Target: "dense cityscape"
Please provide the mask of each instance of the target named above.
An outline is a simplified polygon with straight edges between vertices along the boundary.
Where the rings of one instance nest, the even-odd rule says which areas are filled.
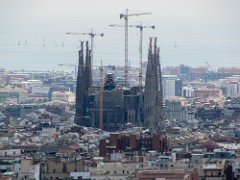
[[[128,18],[154,14],[150,12],[130,13],[127,8],[120,16],[120,21],[125,24],[111,24],[109,28],[114,27],[120,27],[124,33],[124,47],[122,55],[122,65],[104,63],[104,56],[99,66],[95,64],[95,50],[100,46],[94,46],[95,38],[104,38],[105,33],[97,33],[92,29],[88,32],[65,32],[66,35],[86,36],[87,40],[81,39],[76,54],[76,64],[70,64],[58,63],[59,67],[73,70],[47,70],[7,69],[0,61],[0,180],[70,180],[74,179],[82,180],[240,180],[240,67],[229,64],[229,66],[215,65],[206,60],[202,66],[192,66],[185,62],[170,66],[161,62],[161,55],[160,38],[156,36],[143,37],[143,29],[158,29],[153,25],[143,25],[142,23],[135,25],[128,24]],[[131,26],[139,31],[138,67],[129,63],[128,30]],[[142,45],[146,42],[143,38],[147,39],[147,49]],[[179,48],[176,42],[172,48]],[[16,45],[21,47],[21,42]]]
[[[24,71],[18,72],[1,69],[0,112],[1,137],[0,162],[1,176],[12,179],[134,179],[155,179],[159,178],[172,179],[238,179],[240,166],[239,155],[239,140],[240,132],[239,128],[240,104],[239,94],[240,80],[240,69],[236,67],[224,67],[213,70],[209,64],[201,67],[190,67],[186,65],[181,65],[174,67],[166,67],[158,72],[160,66],[159,51],[156,38],[150,40],[148,62],[143,63],[143,71],[144,89],[139,86],[138,68],[129,68],[133,76],[129,78],[129,87],[124,87],[124,67],[114,66],[103,66],[91,71],[89,50],[86,46],[86,59],[83,55],[84,51],[83,44],[79,52],[79,64],[77,73],[53,72]],[[105,73],[105,79],[100,78],[101,71]],[[158,89],[158,83],[162,83],[162,88]],[[162,76],[154,76],[158,73]]]

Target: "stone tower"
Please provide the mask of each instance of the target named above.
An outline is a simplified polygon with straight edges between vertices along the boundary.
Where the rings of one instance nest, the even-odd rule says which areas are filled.
[[[154,38],[154,47],[152,47],[153,42],[151,37],[150,41],[148,53],[148,60],[147,67],[145,84],[144,99],[144,122],[146,127],[150,129],[152,133],[158,133],[164,130],[163,115],[163,102],[162,87],[161,72],[160,59],[160,55],[159,57],[160,50],[157,46],[157,38]]]
[[[81,42],[81,48],[79,52],[78,72],[77,77],[76,96],[76,102],[75,109],[76,109],[74,122],[79,125],[87,126],[91,126],[91,122],[90,117],[88,110],[89,104],[89,99],[90,93],[92,86],[92,80],[91,61],[91,51],[88,46],[88,42],[86,42],[85,59],[85,63],[84,60],[84,51],[83,42]]]

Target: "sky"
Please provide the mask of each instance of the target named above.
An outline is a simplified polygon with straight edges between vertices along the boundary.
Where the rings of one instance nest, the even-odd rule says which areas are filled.
[[[109,24],[124,24],[123,20],[119,18],[119,14],[124,12],[127,7],[130,13],[147,12],[152,12],[152,14],[138,17],[129,17],[129,24],[138,24],[141,22],[146,25],[156,25],[156,30],[144,29],[143,54],[144,59],[146,62],[149,37],[154,36],[158,37],[158,44],[161,49],[161,60],[162,66],[176,66],[180,64],[188,64],[192,66],[205,66],[205,60],[214,68],[225,66],[240,66],[239,60],[240,56],[240,0],[122,0],[120,1],[114,0],[10,0],[0,0],[0,66],[10,69],[12,68],[31,69],[43,69],[60,68],[56,65],[62,63],[76,64],[80,40],[88,40],[88,36],[74,36],[66,35],[66,32],[88,32],[92,29],[98,33],[104,33],[104,37],[96,37],[94,51],[94,64],[98,65],[102,59],[105,65],[109,64],[124,65],[124,28],[109,27]],[[137,66],[139,57],[138,47],[139,45],[139,30],[134,28],[129,28],[129,61],[132,66]]]

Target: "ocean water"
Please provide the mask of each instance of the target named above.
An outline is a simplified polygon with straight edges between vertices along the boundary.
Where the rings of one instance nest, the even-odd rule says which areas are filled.
[[[61,46],[56,45],[56,47],[49,47],[45,45],[2,45],[0,48],[0,66],[6,69],[13,70],[37,70],[41,71],[50,70],[64,70],[68,71],[74,69],[74,67],[64,66],[59,66],[59,64],[77,64],[77,49],[73,50],[67,47]]]
[[[74,71],[74,67],[72,65],[77,64],[78,58],[79,42],[71,43],[73,42],[62,42],[49,44],[39,43],[32,43],[21,41],[23,42],[19,42],[8,44],[0,43],[0,67],[10,70],[37,70],[41,71],[50,70],[57,70]],[[215,70],[217,67],[228,66],[240,66],[240,47],[225,45],[217,45],[207,46],[191,43],[161,42],[159,43],[161,60],[162,67],[169,66],[177,66],[180,64],[187,64],[191,66],[206,66],[206,60]],[[111,46],[111,41],[106,45],[108,48],[101,44],[96,47],[94,51],[94,65],[99,65],[101,60],[103,61],[104,65],[124,65],[124,51],[123,44],[115,45]],[[138,44],[131,44],[129,47],[129,60],[131,66],[139,66],[139,60]],[[147,47],[149,43],[145,42],[143,56],[144,61],[147,61]],[[65,66],[59,66],[59,64],[68,64]]]

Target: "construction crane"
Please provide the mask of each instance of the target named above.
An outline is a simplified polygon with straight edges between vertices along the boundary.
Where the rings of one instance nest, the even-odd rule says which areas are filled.
[[[140,30],[140,35],[139,50],[139,66],[140,64],[139,71],[139,87],[142,88],[143,86],[142,79],[143,75],[142,71],[143,67],[142,56],[142,51],[143,53],[142,49],[143,35],[143,30],[144,28],[148,28],[155,29],[155,28],[154,24],[153,26],[146,26],[142,25],[141,21],[139,25],[128,25],[128,27],[132,27],[137,28]],[[108,26],[115,27],[126,27],[123,25],[112,24]],[[128,70],[130,69],[128,68],[127,68]]]
[[[75,68],[74,71],[75,77],[77,77],[77,68],[80,66],[76,64],[58,64],[58,66],[63,66],[70,67],[74,67]],[[93,64],[91,68],[93,71],[93,68],[97,68],[96,69],[100,67],[101,66],[93,66]],[[81,65],[81,67],[82,67],[82,66]]]
[[[100,82],[99,86],[100,84],[99,97],[99,129],[102,129],[103,131],[103,99],[104,101],[103,97],[103,93],[104,79],[102,62],[101,60],[101,65],[99,69],[100,71]]]
[[[205,63],[211,71],[212,72],[214,72],[214,70],[210,65],[207,60],[206,62],[205,60]]]
[[[79,65],[75,64],[58,64],[58,66],[62,66],[75,67],[79,67]],[[101,66],[97,66],[95,65],[91,67],[96,67],[97,68]]]
[[[58,66],[63,66],[74,67],[78,67],[78,65],[74,64],[58,64]]]
[[[128,27],[134,27],[140,29],[140,36],[139,51],[139,64],[140,62],[139,66],[140,64],[139,79],[139,86],[142,90],[143,86],[143,84],[142,80],[143,74],[142,69],[143,69],[142,54],[142,50],[143,34],[143,30],[144,28],[148,28],[155,29],[155,26],[146,26],[142,25],[141,21],[140,24],[141,25],[131,25]]]
[[[104,35],[104,33],[94,33],[92,29],[91,32],[85,33],[70,32],[65,33],[68,35],[86,35],[90,36],[91,42],[91,59],[92,63],[90,64],[93,64],[93,56],[94,42],[94,37],[97,36],[103,37]],[[92,70],[92,67],[91,68]]]
[[[124,70],[125,82],[125,86],[128,87],[128,17],[131,16],[136,16],[147,15],[152,14],[151,12],[147,12],[139,13],[128,14],[128,10],[127,8],[125,13],[121,13],[120,15],[120,19],[122,19],[123,18],[125,22],[125,65]]]
[[[207,79],[209,79],[213,80],[214,73],[215,71],[210,65],[208,62],[209,61],[205,61],[206,66],[207,64],[208,69],[210,69],[209,73],[210,71],[210,77],[204,79],[207,81]]]

